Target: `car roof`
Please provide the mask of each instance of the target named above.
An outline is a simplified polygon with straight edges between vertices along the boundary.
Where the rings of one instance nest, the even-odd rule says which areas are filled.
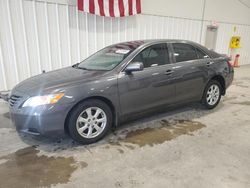
[[[149,44],[154,43],[160,42],[173,43],[187,43],[197,45],[201,46],[200,45],[200,44],[190,41],[186,40],[176,39],[148,39],[146,40],[138,40],[123,42],[111,45],[112,46],[120,47],[123,48],[127,48],[131,49],[131,48],[135,49],[139,47],[140,46]]]
[[[164,42],[173,43],[178,42],[176,43],[180,42],[183,42],[192,43],[192,41],[185,40],[179,39],[146,39],[148,40],[143,40],[145,44],[149,43],[160,42]]]
[[[109,46],[114,46],[118,48],[128,49],[129,50],[133,50],[138,48],[142,46],[149,45],[151,44],[164,42],[169,43],[186,43],[194,46],[199,48],[211,57],[216,58],[221,56],[217,53],[208,49],[200,44],[192,41],[179,39],[148,39],[146,40],[138,40],[123,42],[111,45]]]

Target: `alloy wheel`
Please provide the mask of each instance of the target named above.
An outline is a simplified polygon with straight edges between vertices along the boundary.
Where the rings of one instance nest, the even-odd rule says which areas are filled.
[[[105,112],[100,108],[96,107],[89,107],[82,112],[77,119],[76,123],[76,127],[78,132],[82,137],[87,138],[94,138],[101,134],[105,128],[107,124],[107,116]]]
[[[220,95],[220,89],[218,85],[214,84],[212,84],[207,91],[206,99],[208,104],[212,106],[214,105],[218,102]]]

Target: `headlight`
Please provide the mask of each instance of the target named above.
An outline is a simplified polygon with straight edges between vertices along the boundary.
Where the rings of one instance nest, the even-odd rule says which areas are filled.
[[[26,100],[22,106],[23,107],[35,107],[40,105],[53,104],[57,103],[64,95],[64,93],[61,93],[57,94],[49,94],[51,95],[38,96],[32,97]]]

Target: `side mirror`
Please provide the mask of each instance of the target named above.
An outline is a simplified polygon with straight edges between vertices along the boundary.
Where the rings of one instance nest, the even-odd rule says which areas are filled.
[[[132,63],[127,66],[125,70],[126,73],[130,73],[136,71],[142,71],[144,68],[143,63],[139,62],[134,62],[136,63]]]

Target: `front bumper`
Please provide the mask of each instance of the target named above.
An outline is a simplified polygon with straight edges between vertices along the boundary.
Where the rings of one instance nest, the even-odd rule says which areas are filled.
[[[47,105],[35,107],[15,108],[14,108],[10,106],[10,115],[11,119],[17,130],[17,131],[26,133],[34,135],[40,135],[52,137],[56,137],[64,135],[64,125],[68,112],[71,107],[70,104],[62,104],[58,105]]]

